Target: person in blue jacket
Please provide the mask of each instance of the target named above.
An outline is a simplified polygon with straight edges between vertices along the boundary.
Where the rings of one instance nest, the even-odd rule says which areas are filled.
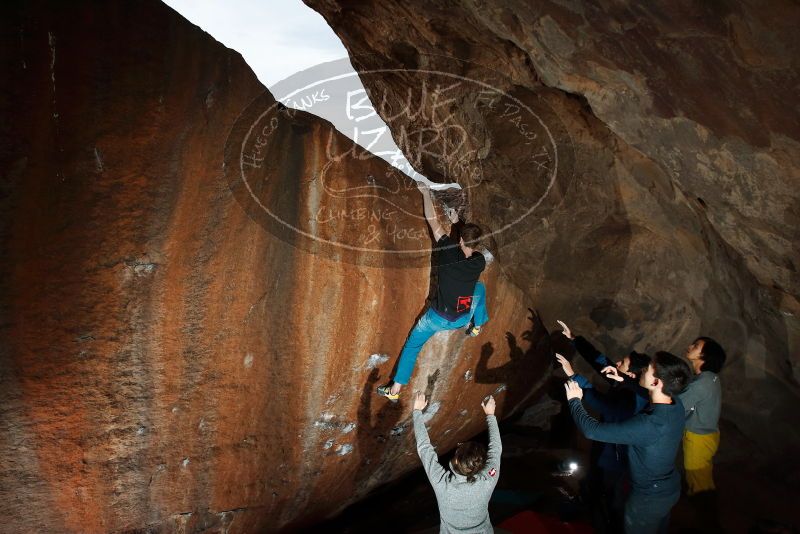
[[[564,385],[571,413],[577,426],[588,439],[598,441],[628,445],[628,463],[631,481],[631,492],[625,504],[624,529],[627,534],[667,533],[670,511],[680,496],[680,477],[675,467],[676,456],[681,443],[685,423],[683,407],[678,396],[686,387],[691,377],[691,372],[687,364],[676,356],[666,352],[658,352],[640,378],[640,385],[648,391],[650,403],[642,412],[625,421],[619,422],[600,422],[588,413],[581,402],[585,394],[577,381],[571,379]]]
[[[568,379],[574,380],[583,388],[585,404],[604,422],[621,422],[629,419],[641,411],[649,402],[647,390],[638,384],[638,379],[650,363],[650,356],[634,352],[624,358],[624,362],[616,367],[589,342],[580,336],[573,338],[564,324],[566,337],[571,338],[578,352],[593,368],[611,383],[607,393],[603,393],[594,388],[590,381],[574,371],[570,362],[558,353],[556,357]],[[582,484],[592,515],[592,523],[598,533],[622,531],[627,467],[627,445],[593,441],[588,472]],[[625,369],[613,375],[609,369],[618,370]]]
[[[629,417],[638,412],[649,402],[647,391],[639,385],[640,374],[645,371],[650,362],[650,357],[646,354],[633,351],[616,362],[612,362],[607,356],[599,351],[587,340],[581,336],[573,336],[568,326],[563,321],[556,321],[562,327],[562,333],[571,343],[578,353],[599,375],[604,377],[613,388],[613,394],[619,394],[620,400],[624,405],[631,402],[632,406],[622,406],[623,411],[629,408],[633,412],[623,418]]]
[[[563,321],[558,321],[564,335],[580,355],[595,371],[606,379],[610,386],[607,393],[601,393],[584,377],[577,375],[576,379],[582,387],[587,405],[604,422],[619,422],[627,420],[642,411],[649,403],[649,393],[639,383],[640,376],[647,368],[651,360],[648,355],[634,351],[614,363],[582,336],[574,336],[568,326]],[[594,442],[592,446],[589,469],[584,481],[583,487],[589,498],[593,524],[598,532],[622,532],[624,505],[628,483],[627,474],[627,446],[621,444]],[[567,377],[571,378],[574,373],[570,364],[563,357],[560,361]]]

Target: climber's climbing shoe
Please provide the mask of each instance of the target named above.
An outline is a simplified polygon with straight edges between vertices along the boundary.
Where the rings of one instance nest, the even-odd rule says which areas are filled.
[[[394,402],[398,402],[400,394],[398,393],[395,394],[391,393],[391,386],[387,385],[383,386],[379,386],[377,389],[377,393],[381,396],[386,397],[389,401]]]
[[[481,330],[481,326],[477,326],[472,323],[470,323],[470,324],[465,332],[465,334],[469,336],[474,337],[478,336]]]

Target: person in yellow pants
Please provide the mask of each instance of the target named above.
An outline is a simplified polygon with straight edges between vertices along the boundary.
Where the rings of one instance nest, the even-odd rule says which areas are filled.
[[[687,348],[686,357],[692,366],[695,376],[684,392],[679,396],[684,406],[686,417],[686,424],[683,441],[684,463],[689,496],[702,492],[715,489],[712,472],[713,459],[719,444],[719,434],[718,425],[721,409],[721,383],[718,375],[726,359],[725,351],[717,342],[708,337],[699,337]]]
[[[698,434],[685,429],[683,437],[683,447],[685,476],[690,496],[700,492],[716,490],[713,479],[713,458],[718,449],[720,435],[719,431],[708,434]]]
[[[684,392],[679,396],[685,410],[686,422],[683,439],[684,470],[689,500],[695,510],[696,519],[703,532],[712,533],[722,531],[718,510],[716,492],[713,476],[713,459],[720,443],[719,420],[721,409],[721,383],[718,375],[726,359],[725,351],[716,341],[707,337],[698,337],[688,348],[686,354],[694,372],[694,378]]]

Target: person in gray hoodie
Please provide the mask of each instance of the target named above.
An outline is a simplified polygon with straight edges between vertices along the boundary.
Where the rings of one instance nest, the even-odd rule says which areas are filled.
[[[725,351],[717,342],[708,337],[698,337],[687,349],[686,356],[694,371],[694,378],[680,397],[685,409],[686,423],[683,439],[683,460],[688,499],[695,511],[695,521],[702,531],[710,533],[722,531],[715,486],[713,478],[713,460],[720,443],[719,421],[721,410],[722,390],[719,375],[726,359]]]
[[[721,409],[721,383],[718,376],[726,359],[726,353],[718,343],[709,337],[698,337],[687,349],[686,356],[693,368],[694,378],[680,397],[686,413],[686,425],[683,440],[684,462],[685,474],[689,496],[715,489],[712,472],[713,466],[713,458],[718,448],[720,435],[718,425]]]
[[[437,454],[429,439],[422,411],[428,404],[424,394],[418,393],[415,399],[413,409],[413,421],[418,453],[426,473],[435,493],[440,513],[440,534],[461,533],[492,533],[493,529],[488,512],[488,504],[499,477],[502,446],[497,421],[495,415],[495,401],[491,396],[481,404],[486,416],[489,435],[489,443],[488,452],[482,444],[475,442],[460,443],[447,471],[438,461]]]

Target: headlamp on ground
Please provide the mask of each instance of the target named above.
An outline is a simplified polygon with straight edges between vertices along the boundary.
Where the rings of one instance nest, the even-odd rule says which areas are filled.
[[[567,459],[559,463],[559,469],[563,475],[571,475],[575,473],[579,468],[579,464],[574,460]]]

